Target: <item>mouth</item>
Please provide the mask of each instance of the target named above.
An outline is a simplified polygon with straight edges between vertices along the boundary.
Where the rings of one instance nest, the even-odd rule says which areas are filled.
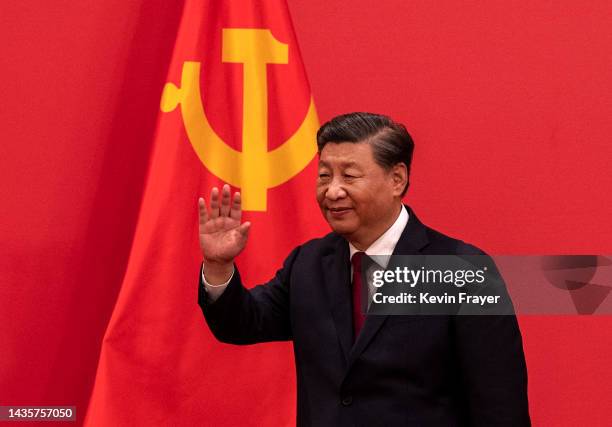
[[[352,208],[342,207],[337,207],[333,208],[328,208],[328,211],[333,218],[340,218],[346,215],[351,211],[352,211]]]

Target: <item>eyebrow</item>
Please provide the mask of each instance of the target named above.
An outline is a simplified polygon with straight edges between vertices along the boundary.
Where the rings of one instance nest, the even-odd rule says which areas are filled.
[[[354,161],[344,161],[340,163],[341,166],[346,167],[358,167],[358,164]],[[330,167],[329,163],[321,160],[320,162],[319,160],[319,165],[322,166],[326,167]]]

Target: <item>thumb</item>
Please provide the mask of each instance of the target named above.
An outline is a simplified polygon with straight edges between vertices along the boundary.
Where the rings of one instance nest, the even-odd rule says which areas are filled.
[[[251,226],[251,222],[247,221],[243,223],[238,227],[238,230],[242,236],[246,239],[248,236],[249,231]]]

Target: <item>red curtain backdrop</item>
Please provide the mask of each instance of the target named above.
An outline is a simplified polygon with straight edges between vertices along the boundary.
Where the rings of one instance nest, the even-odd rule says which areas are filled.
[[[79,425],[293,425],[295,409],[295,384],[291,346],[287,342],[238,348],[216,343],[204,323],[196,303],[198,265],[196,199],[220,181],[201,162],[186,133],[180,111],[160,112],[160,97],[167,81],[180,86],[183,61],[201,61],[202,102],[212,128],[227,145],[242,151],[243,91],[241,64],[221,63],[221,28],[269,28],[276,39],[288,45],[288,64],[268,66],[268,149],[280,147],[304,121],[312,94],[321,122],[343,112],[361,110],[386,113],[405,123],[416,141],[412,185],[406,199],[427,224],[475,244],[493,254],[612,253],[612,176],[610,172],[612,121],[612,5],[607,2],[504,3],[327,1],[323,3],[290,1],[182,2],[109,0],[104,2],[3,2],[0,6],[0,98],[0,177],[0,405],[76,405]],[[610,316],[524,316],[520,318],[528,364],[531,414],[535,426],[610,425],[608,402],[612,387]],[[314,159],[290,180],[267,191],[267,211],[247,213],[253,224],[249,244],[238,262],[250,286],[269,277],[294,245],[327,232],[314,203]]]

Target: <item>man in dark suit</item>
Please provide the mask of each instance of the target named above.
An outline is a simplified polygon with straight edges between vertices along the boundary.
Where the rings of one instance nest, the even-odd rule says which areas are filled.
[[[483,254],[477,248],[444,235],[422,224],[413,211],[401,202],[407,188],[413,149],[412,139],[404,127],[385,116],[365,113],[353,113],[337,117],[324,125],[317,134],[319,150],[318,203],[333,232],[295,248],[271,281],[249,290],[243,287],[239,272],[232,261],[246,245],[249,223],[241,223],[240,194],[236,193],[232,200],[228,186],[212,190],[209,209],[200,198],[200,243],[204,256],[199,291],[199,303],[212,332],[220,341],[233,344],[250,344],[269,341],[293,340],[296,363],[298,394],[297,424],[307,426],[526,426],[530,425],[527,400],[527,375],[518,323],[513,315],[479,316],[436,316],[364,315],[359,308],[360,293],[359,260],[364,254],[373,255],[466,255]]]

